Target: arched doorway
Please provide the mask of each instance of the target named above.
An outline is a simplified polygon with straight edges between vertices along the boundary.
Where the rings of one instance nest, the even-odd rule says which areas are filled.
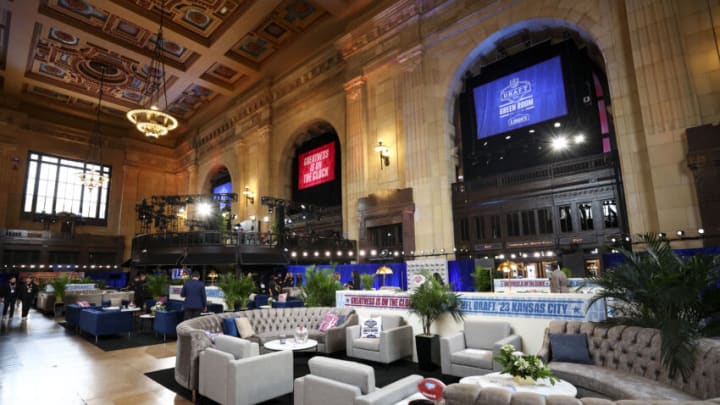
[[[628,235],[622,181],[612,120],[610,99],[603,58],[597,47],[585,34],[555,20],[534,20],[517,24],[495,34],[478,46],[462,80],[462,89],[455,103],[456,143],[462,155],[457,167],[458,183],[453,185],[454,238],[462,256],[483,258],[488,266],[508,258],[521,262],[526,272],[534,277],[544,277],[547,270],[557,266],[569,267],[577,276],[593,275],[602,267],[601,259],[609,242],[622,243]]]

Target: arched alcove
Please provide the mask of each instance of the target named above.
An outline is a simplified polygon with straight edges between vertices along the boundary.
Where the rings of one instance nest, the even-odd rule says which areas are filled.
[[[612,239],[622,241],[627,234],[622,180],[610,108],[611,104],[603,56],[590,35],[570,22],[557,19],[532,19],[507,26],[494,33],[475,47],[457,70],[451,85],[447,111],[455,130],[455,144],[460,152],[457,164],[458,183],[453,185],[454,240],[462,254],[473,257],[513,257],[538,276],[543,276],[546,270],[558,265],[570,267],[576,275],[585,275],[590,268],[599,269],[604,246]]]

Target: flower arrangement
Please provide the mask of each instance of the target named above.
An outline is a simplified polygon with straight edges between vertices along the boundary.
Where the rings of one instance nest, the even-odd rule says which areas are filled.
[[[151,312],[161,311],[165,311],[167,307],[166,306],[165,304],[166,300],[163,296],[156,301],[156,302],[151,308]]]
[[[538,379],[546,379],[553,385],[559,380],[537,355],[528,355],[515,350],[514,346],[505,343],[500,350],[500,356],[494,358],[495,361],[503,367],[501,374],[510,374],[518,384],[535,384]]]

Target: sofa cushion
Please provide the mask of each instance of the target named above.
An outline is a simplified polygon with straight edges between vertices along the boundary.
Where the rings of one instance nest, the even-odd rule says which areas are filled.
[[[399,326],[404,325],[404,318],[400,315],[392,315],[385,314],[381,315],[372,315],[373,317],[380,316],[382,321],[382,325],[381,330],[388,330],[399,327]]]
[[[580,387],[596,392],[601,392],[614,399],[659,399],[683,401],[696,400],[697,398],[665,384],[636,375],[599,366],[552,361],[549,366],[556,376]]]
[[[361,327],[361,332],[360,334],[361,338],[380,338],[380,332],[382,329],[382,317],[371,317],[369,318],[361,319],[360,325]]]
[[[549,334],[551,353],[551,358],[553,361],[586,364],[593,364],[588,348],[587,339],[587,334],[554,334]]]
[[[353,341],[353,347],[359,349],[374,351],[380,351],[380,339],[374,338],[358,338]]]
[[[511,333],[511,326],[506,322],[476,320],[466,319],[464,323],[464,331],[466,346],[469,348],[491,350],[496,342],[510,335]]]
[[[308,366],[312,375],[326,378],[358,387],[363,395],[367,394],[375,390],[375,381],[374,370],[371,366],[354,362],[336,359],[320,356],[316,356],[308,361]]]
[[[492,369],[493,353],[491,350],[472,349],[465,349],[458,351],[451,354],[451,363],[473,367],[487,369]]]
[[[238,333],[237,327],[235,323],[235,318],[229,317],[227,318],[223,318],[222,321],[222,326],[224,334],[227,335],[237,337],[239,336]]]
[[[337,324],[338,320],[338,315],[332,312],[328,312],[323,315],[323,317],[319,327],[319,331],[324,331],[335,326]]]
[[[248,318],[244,317],[235,318],[235,322],[237,329],[239,338],[246,338],[255,335],[255,332]]]

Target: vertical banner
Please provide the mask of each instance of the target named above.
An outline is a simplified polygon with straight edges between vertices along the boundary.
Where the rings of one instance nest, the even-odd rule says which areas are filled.
[[[425,260],[415,260],[406,262],[407,268],[407,281],[408,291],[412,291],[424,282],[425,282],[425,277],[421,274],[426,271],[433,277],[435,273],[439,275],[444,283],[448,284],[448,267],[446,259],[427,259]]]
[[[331,181],[335,179],[335,144],[333,142],[311,150],[300,155],[298,159],[298,190],[300,190]]]

